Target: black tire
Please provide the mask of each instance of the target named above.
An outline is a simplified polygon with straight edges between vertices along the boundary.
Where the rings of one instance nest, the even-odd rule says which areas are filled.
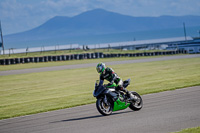
[[[132,101],[129,107],[131,109],[135,111],[136,111],[140,110],[143,106],[143,101],[140,95],[136,92],[131,92],[132,94],[138,98],[140,98],[135,102],[136,101]]]
[[[108,102],[109,106],[108,104],[107,107],[103,101],[103,98],[99,98],[101,99],[97,99],[96,104],[97,109],[102,115],[106,116],[112,114],[113,109],[113,105],[110,101],[109,99]]]

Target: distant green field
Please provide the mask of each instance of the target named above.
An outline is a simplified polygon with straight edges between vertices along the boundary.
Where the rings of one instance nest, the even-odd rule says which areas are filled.
[[[182,129],[184,130],[177,132],[174,133],[200,133],[200,127],[195,127],[193,128]]]
[[[30,114],[65,108],[92,103],[94,103],[96,99],[92,95],[94,87],[94,81],[100,77],[96,71],[95,67],[90,67],[88,68],[76,69],[56,71],[25,74],[2,76],[0,76],[0,119]],[[200,85],[200,58],[191,58],[189,59],[184,59],[163,61],[140,63],[116,65],[108,66],[113,68],[121,78],[126,79],[131,78],[131,84],[127,89],[136,91],[141,94],[145,94],[158,92],[162,91],[171,90],[192,86]],[[96,63],[100,61],[97,59]]]

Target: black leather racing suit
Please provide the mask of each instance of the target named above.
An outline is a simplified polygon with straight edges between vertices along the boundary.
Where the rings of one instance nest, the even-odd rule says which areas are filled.
[[[123,87],[123,82],[121,78],[114,72],[112,68],[107,67],[100,75],[100,80],[99,85],[103,85],[104,79],[105,79],[110,82],[110,83],[106,85],[106,88],[115,88],[117,90],[121,90],[127,93],[128,93],[127,89]]]

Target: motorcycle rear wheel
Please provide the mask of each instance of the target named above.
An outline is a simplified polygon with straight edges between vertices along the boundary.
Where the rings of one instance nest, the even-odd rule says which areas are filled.
[[[103,98],[99,98],[101,99],[97,99],[96,104],[97,109],[102,115],[106,116],[112,114],[113,108],[113,104],[109,101],[111,100],[106,101],[108,102],[108,105],[105,104]]]
[[[140,110],[143,106],[143,101],[140,95],[136,92],[131,92],[132,94],[138,98],[138,100],[136,101],[132,101],[129,107],[131,109],[135,111],[136,111]]]

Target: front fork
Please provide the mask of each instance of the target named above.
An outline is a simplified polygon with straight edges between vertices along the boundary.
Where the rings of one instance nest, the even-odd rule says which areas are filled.
[[[107,107],[108,103],[107,97],[106,94],[103,100]]]

